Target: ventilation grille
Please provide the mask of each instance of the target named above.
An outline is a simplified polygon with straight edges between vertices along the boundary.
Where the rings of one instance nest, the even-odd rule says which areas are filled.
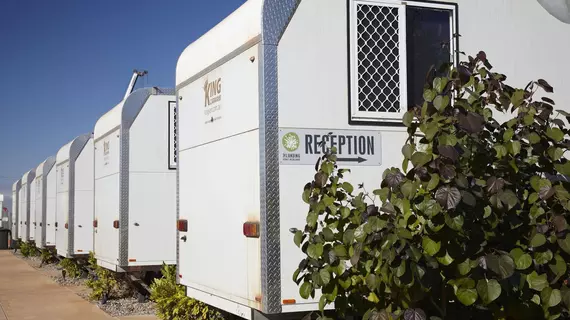
[[[401,113],[400,91],[400,69],[399,8],[381,5],[365,4],[358,4],[356,9],[357,21],[357,49],[358,111],[366,112]]]

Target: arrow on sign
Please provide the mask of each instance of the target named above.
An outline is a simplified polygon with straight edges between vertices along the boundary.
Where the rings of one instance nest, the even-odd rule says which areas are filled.
[[[356,158],[338,158],[337,161],[340,162],[356,162],[361,163],[367,161],[367,159],[360,157]]]

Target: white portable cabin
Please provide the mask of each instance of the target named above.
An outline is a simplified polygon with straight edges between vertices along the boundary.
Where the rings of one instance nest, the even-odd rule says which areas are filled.
[[[45,245],[52,246],[56,243],[52,240],[49,244],[46,242],[47,218],[46,220],[48,204],[47,198],[48,190],[48,177],[50,172],[55,170],[54,166],[55,162],[55,156],[50,156],[36,168],[36,176],[33,182],[33,187],[35,190],[35,206],[34,204],[35,212],[32,214],[36,217],[33,223],[35,227],[35,243],[38,248],[44,248],[47,246]],[[55,191],[55,183],[54,183],[51,190]],[[55,200],[54,198],[50,204],[55,205]],[[53,175],[54,179],[55,175]]]
[[[12,188],[12,195],[11,228],[11,236],[13,240],[19,239],[19,217],[18,213],[19,201],[19,191],[21,187],[21,179],[20,179],[13,183]]]
[[[255,309],[269,315],[318,309],[317,300],[303,300],[292,276],[303,256],[288,229],[304,227],[308,206],[300,199],[304,185],[312,179],[317,159],[327,147],[337,146],[339,166],[353,170],[347,179],[355,185],[362,183],[370,190],[378,187],[384,170],[391,167],[400,167],[403,159],[400,151],[408,135],[401,120],[408,106],[422,102],[423,84],[430,65],[457,59],[457,49],[472,55],[484,49],[497,71],[508,75],[510,84],[523,87],[532,79],[545,78],[557,89],[553,98],[565,103],[570,100],[566,76],[569,66],[563,62],[570,53],[569,35],[570,27],[553,18],[535,1],[505,0],[468,0],[439,2],[382,0],[250,0],[186,49],[179,58],[176,73],[176,87],[178,102],[178,169],[179,181],[178,214],[180,231],[178,252],[179,282],[187,287],[188,295],[247,319],[259,316]],[[242,231],[245,223],[259,223],[260,237],[246,237]],[[501,37],[481,37],[499,32]],[[460,40],[452,38],[458,31],[461,35]]]
[[[173,131],[169,124],[169,118],[175,112],[175,98],[173,89],[143,88],[133,92],[124,100],[100,118],[96,124],[94,132],[95,144],[95,233],[95,255],[100,266],[118,272],[140,271],[144,268],[158,268],[163,262],[173,265],[176,261],[176,174],[172,149]]]
[[[57,254],[64,257],[70,257],[86,255],[93,250],[93,186],[94,182],[93,173],[93,134],[85,134],[76,138],[60,149],[56,157],[56,224],[56,246]]]
[[[29,191],[28,199],[29,203],[29,207],[28,226],[29,230],[28,231],[28,240],[31,242],[35,242],[36,224],[35,208],[36,196],[36,189],[35,184],[36,178],[35,176],[28,185]]]
[[[35,169],[32,169],[24,174],[21,180],[22,182],[21,187],[19,191],[19,204],[18,208],[19,216],[19,229],[18,238],[25,242],[30,241],[30,202],[31,186],[32,182],[35,177]]]

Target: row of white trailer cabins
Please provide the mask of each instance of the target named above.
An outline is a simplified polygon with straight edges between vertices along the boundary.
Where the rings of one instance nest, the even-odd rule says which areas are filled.
[[[304,254],[294,245],[289,229],[304,226],[307,208],[301,199],[302,187],[312,178],[315,162],[322,153],[320,142],[337,147],[342,166],[352,169],[351,182],[378,186],[384,169],[401,165],[400,151],[407,134],[400,121],[407,107],[420,102],[424,77],[430,64],[467,59],[456,52],[474,54],[484,49],[497,71],[508,75],[510,85],[524,87],[528,81],[543,78],[556,88],[553,97],[560,109],[570,110],[566,104],[570,99],[570,30],[569,0],[469,0],[447,1],[353,0],[249,0],[231,15],[185,49],[177,62],[175,90],[159,88],[137,89],[97,121],[93,132],[74,138],[54,155],[24,174],[13,186],[13,236],[42,247],[55,247],[59,255],[72,258],[94,251],[99,265],[119,273],[158,267],[162,262],[178,265],[179,283],[187,287],[187,295],[247,319],[280,317],[317,309],[317,300],[303,300],[291,278]]]

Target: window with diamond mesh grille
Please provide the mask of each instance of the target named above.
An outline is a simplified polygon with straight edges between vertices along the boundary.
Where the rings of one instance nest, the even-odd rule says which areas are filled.
[[[356,10],[357,69],[358,93],[358,111],[368,112],[401,113],[400,87],[400,61],[399,8],[380,5],[358,3]]]
[[[177,136],[177,122],[178,118],[177,109],[177,105],[175,101],[170,101],[169,104],[169,163],[169,169],[176,169],[177,159],[177,143],[178,145]]]

